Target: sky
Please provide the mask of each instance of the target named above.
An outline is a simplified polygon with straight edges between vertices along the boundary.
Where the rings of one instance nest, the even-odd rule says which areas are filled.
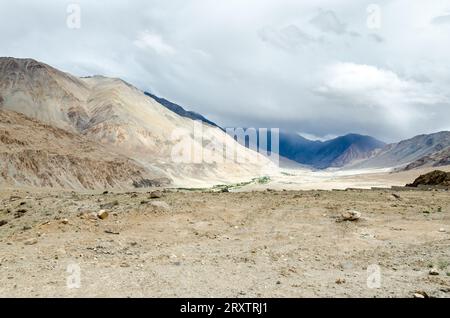
[[[450,129],[450,0],[394,0],[374,1],[321,0],[309,1],[287,0],[171,0],[98,1],[17,0],[0,2],[0,56],[26,57],[33,58],[78,76],[102,75],[122,78],[141,89],[146,90],[200,113],[224,127],[278,128],[293,131],[313,139],[325,139],[348,133],[359,133],[373,136],[387,142],[408,138],[418,134]]]

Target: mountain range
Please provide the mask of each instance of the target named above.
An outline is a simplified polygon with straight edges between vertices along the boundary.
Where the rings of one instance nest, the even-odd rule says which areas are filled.
[[[278,167],[270,160],[226,134],[223,128],[199,114],[155,95],[140,90],[120,79],[97,76],[79,78],[32,59],[0,58],[0,165],[0,185],[19,185],[56,187],[78,189],[117,188],[122,189],[160,185],[185,186],[201,186],[245,181],[278,171]],[[381,168],[414,169],[418,167],[449,164],[450,132],[422,135],[393,144],[386,144],[372,137],[356,134],[350,134],[325,141],[311,141],[296,133],[281,131],[279,143],[279,153],[283,162],[296,163],[317,169],[336,168],[354,169]],[[248,161],[227,160],[220,151],[224,144],[231,145],[236,155]]]
[[[279,135],[279,154],[282,159],[279,163],[288,162],[291,167],[293,162],[318,169],[335,168],[359,169],[364,168],[392,168],[411,169],[430,166],[436,167],[450,164],[450,132],[445,131],[427,135],[421,135],[395,143],[387,144],[373,137],[359,134],[349,134],[325,141],[307,139],[296,133],[285,131],[281,131]],[[220,128],[217,124],[194,112],[187,111],[181,106],[147,93],[147,95],[160,101],[162,105],[181,116],[201,121]],[[244,146],[250,147],[248,140],[238,140]]]
[[[350,134],[342,136],[326,141],[311,141],[297,134],[292,133],[282,132],[280,135],[280,144],[279,151],[280,155],[296,162],[316,168],[321,169],[332,167],[342,167],[353,162],[363,160],[369,158],[376,150],[386,146],[384,143],[372,137],[356,134]]]
[[[378,151],[366,161],[358,163],[352,166],[352,168],[379,168],[388,167],[403,168],[415,162],[417,167],[421,166],[425,166],[429,164],[434,165],[434,164],[439,165],[439,160],[445,163],[445,154],[447,154],[447,160],[448,158],[448,147],[450,147],[450,131],[443,131],[441,132],[425,135],[419,135],[409,139],[387,145]],[[439,156],[440,151],[443,157],[438,160],[434,163],[431,162],[434,155]],[[446,149],[447,149],[447,152],[441,152]]]
[[[208,124],[197,124],[191,119],[175,113],[123,80],[98,76],[79,78],[60,71],[46,64],[30,59],[0,58],[0,109],[17,112],[41,123],[41,127],[58,128],[73,134],[69,138],[82,137],[93,143],[100,144],[108,151],[128,159],[141,168],[147,181],[140,184],[152,184],[153,180],[168,179],[170,184],[179,186],[212,184],[240,181],[262,175],[264,169],[276,168],[270,160],[238,144],[220,129]],[[238,162],[215,157],[215,150],[225,143],[233,145],[236,154],[243,158],[249,158],[248,162]],[[8,167],[4,168],[0,183],[15,179],[15,170]],[[55,175],[63,174],[60,167],[55,166],[55,170],[47,173]],[[103,185],[109,188],[111,183],[120,183],[120,179]],[[88,157],[96,155],[86,151],[83,155]],[[37,166],[34,175],[43,173]],[[216,158],[208,161],[203,158]],[[50,138],[45,141],[53,142]],[[70,170],[75,167],[66,167]],[[200,134],[200,139],[195,135]],[[30,180],[36,176],[30,176]]]

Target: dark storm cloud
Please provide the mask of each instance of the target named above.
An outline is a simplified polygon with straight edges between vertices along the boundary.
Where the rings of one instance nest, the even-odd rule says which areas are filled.
[[[19,0],[0,3],[1,56],[32,57],[79,76],[98,74],[122,78],[144,90],[148,90],[203,114],[225,126],[239,126],[279,127],[321,137],[352,132],[370,134],[386,140],[394,140],[417,134],[450,128],[449,98],[450,94],[450,51],[447,7],[435,2],[397,0],[380,2],[381,24],[377,30],[367,24],[368,15],[367,8],[373,1],[321,0],[308,3],[294,0],[182,0],[90,1]],[[79,4],[81,11],[81,29],[71,29],[67,27],[68,4]]]

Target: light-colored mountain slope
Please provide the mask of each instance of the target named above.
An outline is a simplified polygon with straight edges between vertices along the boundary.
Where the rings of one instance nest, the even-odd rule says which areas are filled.
[[[90,93],[89,87],[82,81],[68,74],[59,71],[45,64],[29,59],[2,58],[0,60],[0,107],[23,113],[30,117],[52,124],[60,128],[75,132],[83,128],[89,117],[85,105]]]
[[[253,177],[264,175],[266,170],[272,171],[276,168],[274,164],[264,157],[240,145],[232,138],[219,129],[177,115],[129,84],[121,80],[97,76],[86,78],[78,78],[59,71],[45,64],[29,59],[0,58],[0,107],[16,111],[63,129],[81,134],[108,147],[113,151],[134,159],[146,168],[160,173],[173,180],[174,185],[189,186],[241,181]],[[225,158],[225,154],[222,150],[224,144],[241,158],[248,158],[246,162]],[[181,161],[179,149],[185,150]],[[203,160],[212,157],[216,160]]]
[[[140,183],[144,180],[155,185],[167,185],[169,181],[160,174],[150,172],[126,157],[113,153],[100,144],[93,142],[82,136],[45,124],[21,114],[7,110],[0,110],[0,185],[12,187],[19,186],[65,188],[81,190],[88,189],[125,189],[133,187],[133,182]]]

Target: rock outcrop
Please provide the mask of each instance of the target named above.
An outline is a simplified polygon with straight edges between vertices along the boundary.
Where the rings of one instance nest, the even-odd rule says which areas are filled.
[[[424,175],[419,176],[412,184],[408,184],[407,187],[431,186],[439,186],[450,187],[450,172],[446,172],[437,170],[431,172]]]

